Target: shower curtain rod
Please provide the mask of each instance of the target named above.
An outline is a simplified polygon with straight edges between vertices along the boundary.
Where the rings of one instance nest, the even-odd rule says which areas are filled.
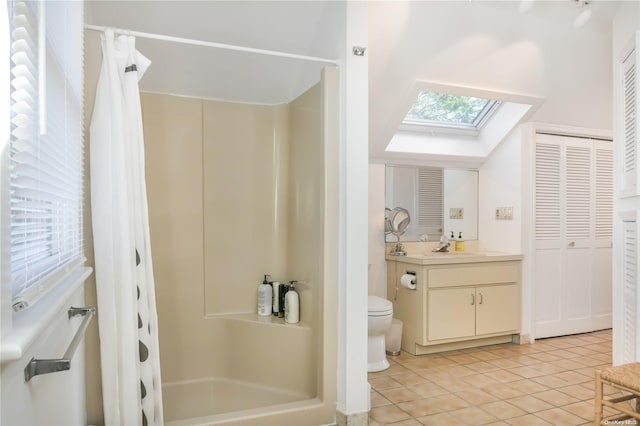
[[[93,25],[89,24],[84,24],[84,29],[95,31],[103,31],[110,29],[115,33],[143,38],[193,45],[245,52],[301,60],[333,64],[338,66],[339,62],[336,60],[317,57],[293,54],[284,52],[238,46],[227,44],[184,38],[129,30],[110,27]]]

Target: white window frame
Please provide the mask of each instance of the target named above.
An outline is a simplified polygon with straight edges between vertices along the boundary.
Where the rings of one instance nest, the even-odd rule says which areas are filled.
[[[35,280],[30,293],[25,295],[29,310],[13,309],[15,301],[11,271],[12,266],[11,255],[12,248],[11,235],[11,159],[10,129],[3,128],[2,150],[0,160],[0,212],[2,216],[0,232],[1,255],[0,260],[1,288],[1,333],[0,358],[2,362],[19,359],[38,335],[50,322],[53,315],[63,308],[68,299],[84,282],[92,270],[84,266],[83,229],[83,189],[72,210],[77,225],[73,234],[76,248],[68,259]],[[49,96],[64,112],[63,118],[47,123],[46,119],[39,123],[40,132],[46,133],[48,124],[49,140],[55,136],[59,141],[74,138],[76,150],[83,148],[83,88],[84,84],[83,59],[83,7],[81,2],[51,2],[41,1],[40,6],[53,15],[50,28],[59,28],[64,34],[54,33],[59,45],[48,43],[45,37],[40,37],[39,47],[45,45],[52,50],[38,55],[36,68],[43,70],[41,76],[52,75],[55,69],[41,66],[56,67],[57,80],[48,81],[50,90]],[[73,179],[80,188],[84,185],[83,170],[84,161],[80,152],[79,165]],[[6,60],[1,76],[11,81],[10,64]],[[3,4],[7,8],[0,17],[9,24],[12,5]],[[11,108],[10,91],[8,86],[6,92],[2,91],[5,107]],[[10,59],[10,51],[6,45],[10,37],[3,37],[1,50]],[[39,34],[46,34],[44,14],[38,21]],[[6,117],[13,118],[12,111],[2,110]],[[37,131],[26,140],[40,138]],[[40,88],[46,87],[44,80],[36,83]],[[43,94],[39,93],[37,103],[43,103]],[[62,165],[60,171],[68,172],[68,166]],[[1,25],[8,33],[11,25]],[[52,187],[49,182],[41,188]],[[42,189],[43,194],[47,194],[48,189]],[[45,118],[42,112],[36,116]],[[63,191],[67,192],[67,187],[62,185]],[[48,52],[49,58],[44,60]]]

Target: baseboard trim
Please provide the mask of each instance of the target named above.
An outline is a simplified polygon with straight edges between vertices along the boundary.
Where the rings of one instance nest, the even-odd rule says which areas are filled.
[[[336,418],[337,426],[368,426],[369,422],[369,412],[361,412],[357,413],[345,414],[339,411],[336,411]]]

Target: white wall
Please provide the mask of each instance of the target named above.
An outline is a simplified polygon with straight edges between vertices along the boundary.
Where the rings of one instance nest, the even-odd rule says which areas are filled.
[[[522,223],[522,207],[521,190],[522,178],[521,133],[518,127],[516,130],[512,131],[487,161],[479,169],[479,236],[481,250],[520,253],[522,249],[521,245]],[[495,220],[495,211],[496,207],[513,207],[513,220]]]
[[[369,294],[381,297],[386,297],[386,281],[387,277],[385,255],[384,227],[385,207],[385,164],[369,164],[369,221],[369,273],[368,286]]]

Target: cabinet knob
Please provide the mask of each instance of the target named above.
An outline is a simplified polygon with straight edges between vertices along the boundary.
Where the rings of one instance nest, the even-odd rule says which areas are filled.
[[[475,296],[472,292],[471,297],[471,305],[474,305],[475,303]]]
[[[483,302],[483,297],[482,293],[479,293],[479,304],[482,304]]]
[[[576,245],[575,241],[571,241],[568,245],[570,247],[575,247]]]

